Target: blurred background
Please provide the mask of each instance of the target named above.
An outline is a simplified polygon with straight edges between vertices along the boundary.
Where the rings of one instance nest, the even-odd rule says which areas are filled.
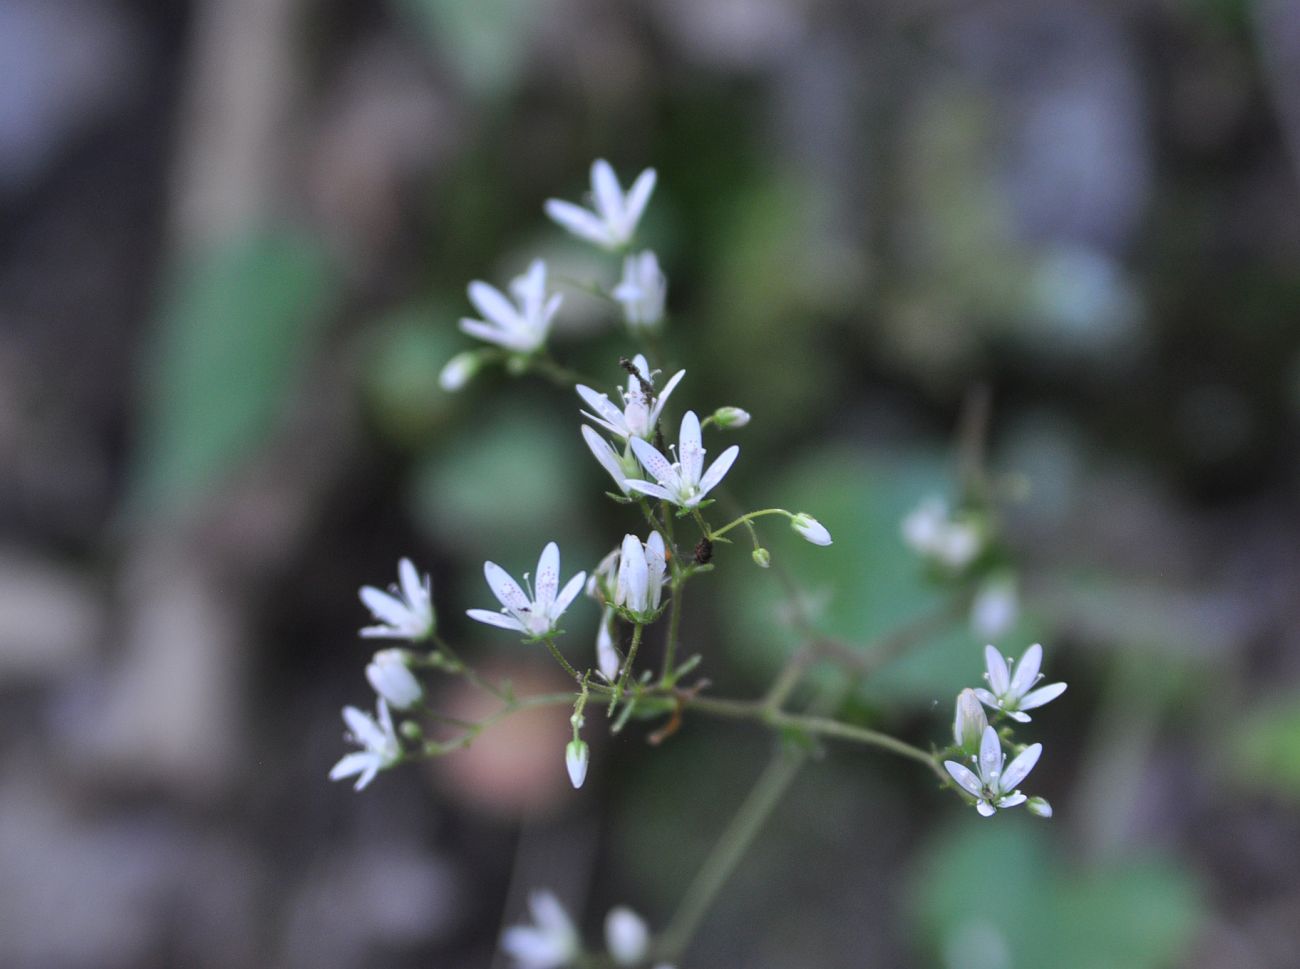
[[[668,346],[688,375],[673,404],[703,411],[733,403],[754,413],[728,484],[747,505],[807,508],[837,537],[827,550],[769,528],[772,556],[800,577],[825,628],[859,643],[928,608],[938,594],[899,540],[898,520],[927,493],[953,493],[953,429],[970,388],[989,389],[991,465],[1021,483],[1004,512],[1024,610],[1003,651],[1045,642],[1048,674],[1071,688],[1032,724],[1047,751],[1032,783],[1057,809],[1049,824],[1015,812],[983,822],[908,763],[834,745],[801,778],[713,911],[683,967],[1285,967],[1300,944],[1300,465],[1300,6],[1288,0],[639,0],[0,0],[0,964],[17,969],[152,967],[485,967],[532,887],[553,887],[597,939],[605,910],[627,902],[660,927],[774,745],[762,731],[692,718],[659,749],[637,728],[595,747],[587,786],[574,794],[562,770],[566,711],[512,721],[446,761],[385,774],[361,796],[325,776],[344,749],[339,707],[370,704],[358,585],[389,583],[402,554],[431,570],[443,633],[521,691],[555,683],[552,666],[462,614],[490,602],[482,559],[523,572],[546,540],[559,539],[567,573],[593,565],[629,525],[579,438],[576,396],[492,373],[454,397],[437,389],[438,368],[469,341],[456,330],[470,278],[502,284],[539,254],[562,274],[613,281],[618,272],[543,218],[545,197],[580,198],[592,157],[607,156],[625,180],[653,165],[660,181],[644,227],[670,278]],[[756,697],[791,646],[776,583],[734,548],[691,588],[684,635],[720,694]],[[979,677],[981,643],[960,624],[872,679],[845,713],[923,745],[946,742],[955,692]],[[560,315],[556,355],[613,385],[626,343],[601,303],[571,292]],[[575,605],[565,651],[588,664],[598,612],[587,600]],[[476,700],[444,682],[439,703],[472,716]]]

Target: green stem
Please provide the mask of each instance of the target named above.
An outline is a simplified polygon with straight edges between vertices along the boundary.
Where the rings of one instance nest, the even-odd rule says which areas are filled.
[[[793,514],[786,509],[776,508],[769,508],[751,512],[743,515],[719,529],[713,531],[705,536],[711,539],[715,539],[723,535],[727,532],[741,525],[760,517],[778,514],[793,518]]]
[[[611,701],[611,710],[624,693],[641,643],[644,625],[639,622],[634,625],[633,636],[620,678],[614,691],[614,695]]]
[[[547,636],[544,640],[546,645],[554,658],[575,681],[581,683],[583,678],[571,665],[558,649],[551,636]]]
[[[763,825],[803,766],[805,755],[798,751],[784,750],[774,756],[698,871],[656,948],[655,959],[675,961],[692,939],[713,901],[759,833]]]
[[[661,680],[665,686],[671,687],[674,682],[674,674],[675,654],[678,638],[680,622],[680,599],[685,585],[684,581],[679,583],[675,583],[669,605],[669,618],[667,635],[664,654]]]

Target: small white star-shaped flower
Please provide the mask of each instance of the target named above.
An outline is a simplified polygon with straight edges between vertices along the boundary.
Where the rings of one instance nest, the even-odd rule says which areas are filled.
[[[552,220],[571,233],[605,249],[619,250],[630,242],[655,186],[656,176],[654,169],[643,170],[625,195],[611,166],[602,158],[592,164],[591,181],[594,211],[560,199],[549,199],[545,204],[545,212]]]
[[[695,508],[724,477],[739,454],[739,446],[733,445],[725,450],[705,472],[700,423],[694,412],[688,411],[682,419],[679,434],[677,462],[672,462],[650,443],[640,438],[632,438],[630,442],[637,459],[657,483],[637,480],[624,482],[628,489],[652,496],[684,508]]]
[[[469,298],[484,319],[464,318],[460,320],[460,329],[467,334],[517,353],[533,353],[542,347],[548,336],[552,320],[562,301],[562,294],[547,295],[546,286],[547,269],[543,260],[537,259],[530,266],[527,272],[510,283],[509,289],[514,299],[514,303],[499,290],[484,281],[472,281],[468,288]]]
[[[399,562],[400,587],[394,584],[387,592],[371,586],[361,587],[359,594],[362,601],[380,624],[363,628],[359,634],[366,638],[406,639],[415,642],[425,640],[434,629],[434,612],[431,599],[431,582],[427,573],[422,580],[410,559],[404,558]]]
[[[950,569],[960,571],[972,562],[983,549],[984,538],[976,524],[968,519],[952,515],[946,503],[941,498],[933,497],[927,499],[903,519],[901,530],[905,543],[921,556],[933,560]]]
[[[1029,774],[1041,756],[1042,745],[1037,743],[1028,746],[1004,769],[1004,755],[996,729],[990,726],[983,732],[978,756],[972,758],[979,774],[954,761],[945,761],[944,766],[955,782],[975,799],[978,812],[985,817],[993,816],[997,809],[1013,808],[1029,799],[1017,789],[1017,785]]]
[[[535,891],[531,894],[528,902],[533,924],[512,926],[503,933],[501,945],[506,955],[514,960],[516,969],[558,969],[576,958],[580,951],[580,941],[577,931],[567,913],[554,894],[548,891]]]
[[[985,649],[986,670],[985,677],[991,689],[976,688],[975,693],[986,706],[1001,711],[1011,718],[1021,722],[1028,722],[1032,719],[1022,711],[1039,707],[1060,696],[1067,689],[1067,684],[1060,682],[1030,690],[1041,678],[1042,646],[1034,643],[1029,647],[1012,672],[1012,665],[993,645],[987,645]]]
[[[404,710],[419,702],[423,697],[423,687],[409,667],[409,656],[406,650],[395,648],[377,651],[365,669],[366,676],[375,692],[393,708]]]
[[[504,569],[489,560],[484,566],[485,576],[490,588],[503,606],[500,612],[478,609],[467,610],[467,615],[480,622],[523,633],[530,638],[544,637],[554,631],[558,619],[582,589],[587,574],[581,571],[559,590],[559,575],[560,559],[558,547],[554,541],[544,548],[539,559],[535,579],[535,592],[531,600]]]
[[[631,329],[655,327],[662,321],[665,307],[667,280],[653,251],[647,250],[625,257],[622,278],[611,294],[622,305],[626,322]]]
[[[619,390],[623,400],[622,409],[615,406],[607,395],[580,384],[575,389],[595,414],[583,410],[582,414],[620,439],[638,437],[648,440],[653,438],[657,424],[668,398],[685,375],[685,370],[679,371],[667,381],[651,402],[645,387],[654,377],[645,357],[639,354],[632,361],[633,367],[645,380],[629,374],[627,390]]]
[[[365,749],[347,754],[331,769],[329,777],[332,781],[359,774],[354,790],[362,790],[371,782],[378,772],[399,763],[404,755],[386,701],[381,697],[377,702],[378,720],[352,706],[345,707],[341,713],[350,731],[350,739]]]

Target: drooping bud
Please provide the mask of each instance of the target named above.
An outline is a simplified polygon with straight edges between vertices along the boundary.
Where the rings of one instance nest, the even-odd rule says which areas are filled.
[[[751,420],[751,413],[741,408],[733,406],[725,406],[717,409],[713,415],[714,422],[721,429],[738,429],[747,426]]]
[[[1050,818],[1054,815],[1052,807],[1048,801],[1041,797],[1036,796],[1028,799],[1025,806],[1030,813],[1042,818]]]
[[[964,753],[975,754],[985,730],[989,725],[983,707],[974,690],[967,688],[960,692],[957,699],[953,730],[954,742]]]
[[[439,375],[439,385],[445,391],[454,393],[460,391],[476,376],[482,365],[482,354],[477,351],[465,351],[452,357],[444,366]]]
[[[811,516],[801,512],[791,517],[791,527],[806,540],[813,544],[821,546],[828,546],[832,544],[831,535],[823,525]]]
[[[569,742],[566,746],[565,758],[566,766],[572,784],[575,789],[581,788],[586,776],[590,756],[588,744],[578,738]]]
[[[769,550],[763,547],[753,549],[752,556],[754,563],[762,568],[769,568],[771,564],[771,556]]]
[[[366,668],[366,676],[376,693],[395,709],[406,709],[420,701],[424,695],[422,685],[408,667],[408,654],[405,650],[394,648],[378,651]]]
[[[617,964],[627,966],[636,965],[644,959],[649,945],[649,930],[644,920],[636,913],[626,906],[617,906],[608,913],[605,923],[606,942],[610,955]]]

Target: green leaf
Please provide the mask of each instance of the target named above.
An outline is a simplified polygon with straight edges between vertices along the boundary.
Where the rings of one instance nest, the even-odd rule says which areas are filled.
[[[153,364],[146,379],[142,440],[134,475],[134,503],[156,510],[178,506],[215,487],[249,457],[272,429],[304,362],[314,325],[335,295],[322,249],[303,236],[261,234],[241,238],[204,254],[182,267],[171,281],[159,320]]]

